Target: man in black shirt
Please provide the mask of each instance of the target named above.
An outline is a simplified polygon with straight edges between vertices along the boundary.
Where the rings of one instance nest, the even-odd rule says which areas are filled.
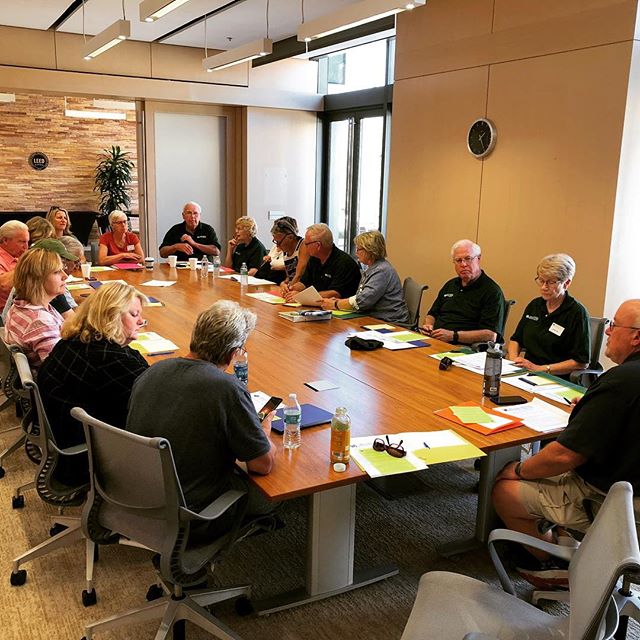
[[[507,527],[551,542],[551,532],[541,533],[538,527],[540,521],[546,520],[567,528],[585,531],[590,522],[583,505],[584,499],[600,502],[613,483],[623,480],[631,483],[636,494],[640,489],[640,378],[640,300],[628,300],[621,305],[608,329],[605,355],[618,365],[600,376],[574,408],[566,428],[554,441],[526,461],[508,464],[498,476],[493,491],[494,507]],[[546,554],[536,553],[543,560]]]
[[[314,286],[322,298],[348,298],[356,293],[361,277],[361,272],[356,261],[349,255],[334,245],[332,232],[326,224],[320,223],[309,226],[305,234],[304,243],[310,256],[307,266],[298,283],[291,286],[283,285],[284,295],[288,302],[294,301],[295,295],[309,286]]]
[[[178,260],[185,261],[192,257],[200,258],[204,255],[219,255],[221,246],[214,229],[210,225],[200,222],[201,208],[199,204],[194,202],[189,202],[184,205],[182,214],[183,222],[173,226],[167,232],[160,247],[160,256],[166,258],[170,255],[176,255]]]
[[[469,344],[476,342],[495,341],[502,330],[504,310],[504,297],[500,287],[480,268],[481,248],[475,243],[467,239],[456,242],[452,247],[451,254],[457,276],[445,283],[428,313],[422,327],[423,331],[435,339],[454,344],[462,343]]]

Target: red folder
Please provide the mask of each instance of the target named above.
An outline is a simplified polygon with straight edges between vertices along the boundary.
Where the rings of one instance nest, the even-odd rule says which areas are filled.
[[[460,426],[468,428],[485,435],[489,435],[517,427],[522,426],[522,422],[519,418],[514,418],[504,425],[491,429],[483,426],[477,423],[463,423],[453,412],[449,406],[443,409],[437,410],[434,413]],[[488,414],[504,419],[508,417],[480,404],[473,401],[467,401],[454,406],[475,406],[480,408]]]

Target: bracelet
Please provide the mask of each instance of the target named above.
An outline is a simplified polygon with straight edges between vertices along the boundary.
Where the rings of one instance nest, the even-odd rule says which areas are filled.
[[[453,343],[456,344],[459,342],[459,335],[457,330],[453,330]]]
[[[522,477],[521,472],[522,462],[521,461],[517,463],[514,468],[514,472],[517,477],[524,480],[523,475]]]

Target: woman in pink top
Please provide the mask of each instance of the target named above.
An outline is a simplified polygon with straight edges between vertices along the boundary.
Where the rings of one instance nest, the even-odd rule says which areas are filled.
[[[5,339],[8,344],[17,344],[23,349],[32,368],[37,369],[49,354],[60,338],[60,329],[63,323],[63,318],[50,304],[53,298],[65,292],[66,275],[59,254],[43,249],[31,249],[20,258],[15,268],[14,285],[16,292],[16,297],[7,315],[5,326]]]
[[[144,261],[144,253],[141,247],[140,241],[137,235],[127,231],[127,216],[122,211],[114,210],[109,216],[109,221],[112,231],[102,234],[99,240],[98,264],[107,266],[123,262],[140,262]]]

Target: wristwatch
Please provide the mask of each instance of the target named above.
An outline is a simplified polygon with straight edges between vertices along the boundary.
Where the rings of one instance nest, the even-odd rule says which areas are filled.
[[[453,343],[456,344],[459,342],[459,337],[458,332],[457,330],[453,330]]]

